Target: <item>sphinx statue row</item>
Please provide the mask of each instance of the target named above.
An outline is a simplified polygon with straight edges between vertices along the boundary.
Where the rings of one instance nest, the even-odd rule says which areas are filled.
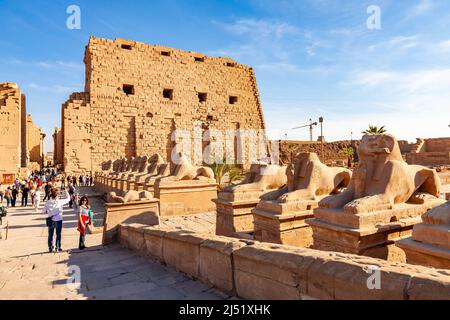
[[[405,252],[395,243],[411,236],[413,231],[416,239],[424,239],[431,233],[431,229],[422,225],[445,225],[446,239],[442,241],[445,231],[441,235],[440,245],[447,240],[447,248],[450,249],[448,232],[450,221],[450,204],[444,205],[444,200],[439,198],[441,185],[440,180],[435,170],[423,166],[409,165],[403,160],[397,140],[390,134],[364,136],[358,149],[359,161],[353,172],[344,168],[334,168],[325,166],[314,153],[299,153],[290,165],[284,166],[260,164],[254,165],[242,183],[224,189],[216,200],[217,212],[217,233],[222,235],[239,236],[245,233],[252,233],[255,240],[310,247],[318,249],[366,255],[392,260],[402,261],[406,259]]]
[[[210,200],[217,196],[217,184],[212,169],[207,167],[193,165],[184,154],[178,152],[176,163],[166,163],[160,154],[155,154],[151,157],[145,156],[133,157],[127,159],[123,158],[113,161],[105,162],[102,166],[102,171],[96,174],[96,187],[99,191],[107,193],[107,203],[125,203],[156,198],[160,201],[160,215],[181,215],[208,212],[214,209],[214,203]]]

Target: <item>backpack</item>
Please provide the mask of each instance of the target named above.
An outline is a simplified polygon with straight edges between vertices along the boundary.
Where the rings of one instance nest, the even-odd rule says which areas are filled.
[[[4,206],[0,206],[0,217],[2,217],[2,218],[6,216],[7,214],[7,210]]]

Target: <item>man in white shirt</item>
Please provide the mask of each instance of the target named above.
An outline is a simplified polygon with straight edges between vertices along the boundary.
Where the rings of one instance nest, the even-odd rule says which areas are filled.
[[[52,189],[50,193],[50,199],[46,201],[42,212],[47,214],[48,218],[51,218],[51,222],[48,228],[48,242],[49,252],[53,252],[53,239],[54,231],[56,228],[56,251],[62,251],[61,244],[61,235],[63,219],[63,206],[70,202],[70,197],[66,189],[65,192],[65,198],[61,199],[58,199],[58,192],[56,189]]]

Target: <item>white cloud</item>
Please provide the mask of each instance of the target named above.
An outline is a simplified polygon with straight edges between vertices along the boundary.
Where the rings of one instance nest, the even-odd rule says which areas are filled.
[[[365,109],[376,110],[376,102],[381,101],[390,107],[377,113],[362,112],[364,116],[354,116],[350,115],[348,119],[340,119],[347,125],[363,123],[365,127],[369,122],[378,125],[386,125],[391,132],[403,139],[413,139],[419,137],[429,137],[450,136],[450,131],[447,126],[450,122],[450,93],[448,89],[450,85],[450,69],[440,69],[436,68],[407,72],[373,70],[353,73],[352,79],[347,85],[355,86],[355,90],[363,90],[368,96],[366,104],[361,106]],[[336,128],[341,127],[336,124]]]
[[[439,50],[447,52],[448,51],[450,51],[450,40],[445,40],[447,41],[443,41],[439,43],[438,44],[437,46]]]
[[[433,0],[419,0],[419,2],[415,5],[410,7],[410,9],[408,10],[404,21],[418,17],[426,14],[433,10],[435,8],[436,4]]]
[[[384,50],[393,50],[408,49],[417,47],[424,44],[417,40],[421,37],[418,35],[405,36],[401,35],[403,36],[396,36],[388,39],[379,43],[369,46],[369,51],[373,51],[377,49]]]
[[[242,19],[230,24],[222,24],[226,29],[239,35],[248,34],[256,38],[275,36],[276,38],[280,38],[284,36],[289,34],[293,34],[298,32],[297,28],[289,24],[284,22],[263,20],[249,19]]]
[[[73,92],[78,92],[82,91],[82,87],[73,86],[73,87],[57,85],[53,85],[49,86],[45,85],[41,85],[31,82],[27,87],[28,89],[33,90],[44,92],[60,93],[69,94]]]

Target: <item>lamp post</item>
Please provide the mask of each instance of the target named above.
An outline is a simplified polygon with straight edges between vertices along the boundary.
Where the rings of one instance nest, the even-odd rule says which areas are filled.
[[[324,119],[323,117],[319,117],[319,121],[321,130],[321,154],[322,162],[324,162],[324,142],[323,129],[323,125]]]

